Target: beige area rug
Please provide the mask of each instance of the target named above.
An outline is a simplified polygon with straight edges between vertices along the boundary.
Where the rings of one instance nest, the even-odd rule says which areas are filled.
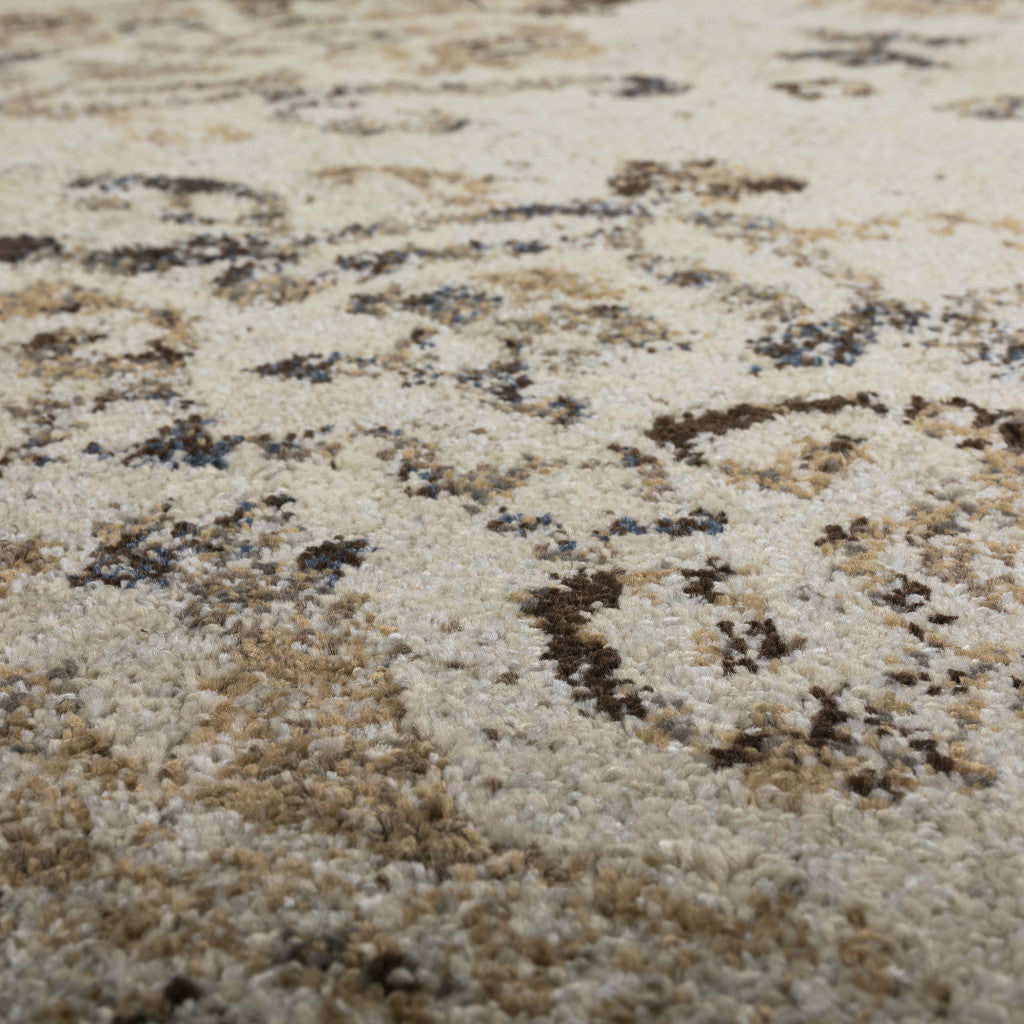
[[[0,1018],[11,1024],[363,1024],[701,1022],[705,1024],[1014,1024],[1022,1019],[1024,964],[1024,5],[1016,0],[143,0],[1,0],[0,26]]]

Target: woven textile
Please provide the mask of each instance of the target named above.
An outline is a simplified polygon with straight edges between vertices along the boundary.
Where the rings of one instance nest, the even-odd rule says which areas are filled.
[[[1024,1000],[1024,2],[985,0],[0,0],[0,1018],[13,1024],[513,1024],[888,1024],[1015,1024]]]

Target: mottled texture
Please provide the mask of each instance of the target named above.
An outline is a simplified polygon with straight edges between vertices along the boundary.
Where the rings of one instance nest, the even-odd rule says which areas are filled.
[[[0,0],[0,1017],[12,1024],[633,1024],[931,1024],[1017,1024],[1024,986],[1024,2],[999,0]]]

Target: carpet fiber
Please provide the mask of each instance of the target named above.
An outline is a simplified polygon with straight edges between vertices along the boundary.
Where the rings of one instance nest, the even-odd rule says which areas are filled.
[[[708,1024],[1013,1023],[1024,1000],[1024,304],[1024,5],[1018,0],[386,0],[0,0],[0,1017],[9,1022],[268,1024],[704,1022]]]

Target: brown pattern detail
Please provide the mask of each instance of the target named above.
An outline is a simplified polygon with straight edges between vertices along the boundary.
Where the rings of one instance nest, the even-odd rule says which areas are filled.
[[[1019,368],[1024,360],[1024,325],[1020,317],[1021,304],[1024,297],[1024,285],[1017,283],[1011,286],[981,292],[973,290],[962,295],[948,297],[948,303],[938,318],[944,329],[943,344],[949,345],[961,352],[967,365],[981,363],[991,367],[996,377]],[[1008,219],[991,226],[1019,234],[1020,226],[1016,220]],[[953,221],[947,230],[951,230],[958,221]]]
[[[720,603],[718,599],[724,596],[723,592],[716,590],[715,586],[736,574],[731,566],[712,555],[707,561],[705,566],[696,569],[682,568],[678,572],[690,581],[684,589],[685,594],[710,604]]]
[[[512,25],[504,33],[477,36],[470,38],[448,37],[443,42],[432,44],[431,50],[436,59],[436,64],[426,69],[427,73],[448,72],[460,72],[475,65],[495,67],[513,67],[531,57],[540,57],[563,59],[578,59],[595,55],[599,50],[581,33],[566,28],[543,25]]]
[[[782,449],[770,465],[753,467],[736,464],[734,460],[726,460],[722,465],[730,480],[741,486],[747,482],[754,482],[761,488],[787,492],[803,499],[811,499],[832,485],[838,477],[846,473],[852,462],[869,457],[863,442],[867,439],[838,434],[825,443],[811,438],[806,439],[797,453],[792,442]]]
[[[4,826],[0,832],[5,840],[5,854],[0,865],[0,883],[8,887],[36,886],[54,893],[65,893],[72,884],[83,882],[93,874],[98,853],[88,838],[92,827],[91,816],[81,799],[69,798],[65,804],[63,820],[58,823],[53,814],[49,816],[52,831],[43,832],[24,825],[12,824]]]
[[[329,282],[326,277],[302,278],[276,272],[262,273],[253,261],[241,264],[233,265],[228,270],[214,278],[215,294],[244,307],[259,302],[267,302],[273,305],[282,305],[302,302],[326,287]]]
[[[332,379],[331,368],[341,357],[335,352],[325,357],[319,354],[295,355],[289,358],[272,363],[261,364],[250,371],[263,376],[277,376],[287,379],[307,380],[311,383],[327,383]]]
[[[614,536],[660,534],[675,538],[687,536],[697,533],[720,534],[728,521],[728,515],[724,510],[714,514],[703,508],[694,508],[689,515],[674,517],[663,516],[646,526],[641,526],[630,517],[623,516],[614,521],[607,529],[607,535]],[[594,535],[603,536],[602,531],[594,530]]]
[[[840,709],[834,697],[826,692],[820,687],[814,686],[809,693],[819,701],[820,707],[812,719],[807,741],[811,746],[819,748],[833,744],[845,744],[850,741],[847,733],[839,734],[836,729],[849,719],[849,715]]]
[[[773,83],[773,88],[799,99],[811,101],[820,99],[829,94],[835,94],[845,97],[864,97],[872,95],[875,91],[871,85],[865,82],[827,77],[795,81],[785,81]]]
[[[881,594],[881,599],[887,604],[899,612],[917,611],[931,599],[932,589],[919,581],[912,581],[904,574],[897,574],[898,584],[888,591]]]
[[[163,997],[171,1007],[176,1007],[189,1000],[198,1000],[202,995],[202,989],[193,981],[189,978],[179,974],[172,977],[164,987],[162,991]]]
[[[92,343],[105,337],[106,334],[72,330],[67,328],[62,328],[55,331],[39,332],[22,346],[25,355],[34,363],[46,364],[69,357],[79,346]]]
[[[679,335],[658,321],[654,316],[635,313],[626,304],[599,303],[585,308],[572,308],[555,305],[550,309],[551,325],[563,330],[572,330],[594,335],[600,344],[624,344],[634,349],[645,349],[663,343],[681,350],[690,350],[690,345],[682,340]]]
[[[539,529],[552,526],[556,529],[560,528],[549,513],[538,515],[523,514],[510,512],[507,506],[503,505],[497,509],[497,515],[486,524],[489,530],[499,533],[515,533],[522,537]]]
[[[17,578],[28,575],[39,576],[51,570],[59,562],[53,553],[46,554],[43,550],[50,546],[43,537],[35,536],[20,540],[4,539],[0,546],[0,599],[5,598],[9,593],[11,585]]]
[[[821,49],[784,53],[779,55],[791,61],[812,60],[830,61],[848,67],[874,66],[895,63],[918,69],[946,66],[941,62],[914,52],[903,49],[894,49],[892,44],[903,41],[926,47],[942,47],[965,44],[966,40],[962,38],[946,37],[925,37],[894,32],[886,33],[850,33],[822,30],[814,34],[826,44],[834,44]]]
[[[719,436],[731,431],[744,430],[786,414],[820,412],[834,414],[846,408],[867,408],[883,416],[888,410],[872,393],[860,392],[854,397],[834,396],[816,400],[791,399],[772,406],[759,406],[743,403],[724,410],[710,410],[697,416],[687,411],[680,417],[664,415],[656,418],[651,428],[644,433],[659,444],[673,446],[677,460],[686,459],[689,465],[706,465],[706,460],[696,449],[699,438],[704,434]]]
[[[61,254],[62,246],[51,236],[39,237],[22,234],[17,236],[0,236],[0,262],[9,263],[19,263],[33,255],[42,254],[48,256],[55,256]]]
[[[349,299],[348,312],[354,314],[365,314],[380,317],[389,309],[420,313],[448,327],[454,327],[477,320],[503,301],[500,296],[492,296],[468,286],[445,286],[430,292],[405,297],[395,290],[389,292],[373,294],[355,294]]]
[[[538,14],[547,16],[568,15],[597,12],[611,12],[621,6],[634,2],[636,0],[547,0],[535,9]]]
[[[88,382],[102,383],[120,377],[117,386],[108,388],[95,398],[94,409],[102,409],[113,401],[130,396],[134,388],[145,389],[148,385],[150,395],[157,393],[162,385],[146,374],[152,372],[162,375],[168,371],[180,368],[187,360],[191,346],[186,330],[180,327],[167,335],[147,340],[140,351],[115,354],[105,352],[95,344],[109,338],[108,332],[64,329],[36,333],[22,348],[25,369],[35,377],[51,382],[70,378],[81,384]],[[172,347],[173,343],[182,344],[183,348]]]
[[[91,269],[102,267],[114,272],[131,275],[161,271],[176,267],[189,267],[242,259],[271,260],[277,263],[292,262],[296,259],[295,254],[272,249],[269,242],[260,237],[250,236],[240,239],[225,235],[201,234],[175,244],[162,246],[142,245],[119,246],[107,251],[94,251],[85,256],[84,265]]]
[[[787,324],[780,336],[769,335],[747,342],[757,355],[770,357],[777,368],[828,365],[852,365],[869,347],[877,342],[879,329],[886,327],[910,333],[915,332],[920,322],[929,315],[923,310],[914,310],[899,302],[885,300],[864,302],[821,322],[803,319]]]
[[[687,84],[673,83],[659,76],[641,75],[628,75],[625,80],[617,95],[626,98],[645,97],[655,95],[678,95],[689,91],[691,87]]]
[[[421,268],[434,262],[464,261],[478,262],[492,247],[471,239],[468,243],[452,245],[437,249],[429,249],[418,246],[407,246],[401,249],[389,249],[377,251],[361,251],[340,256],[336,259],[336,266],[343,271],[353,271],[360,274],[359,282],[363,283],[379,276],[393,273],[404,267]],[[524,251],[541,251],[527,243],[508,242],[505,247],[513,254],[520,254]]]
[[[68,183],[71,189],[86,189],[95,188],[101,191],[124,190],[134,186],[157,190],[179,197],[201,194],[227,194],[250,199],[259,198],[261,194],[243,184],[202,177],[155,175],[101,175],[90,177],[81,176]]]
[[[559,678],[572,685],[574,698],[582,702],[595,701],[596,710],[618,721],[628,715],[643,719],[648,714],[632,680],[615,678],[615,673],[621,663],[620,655],[602,639],[586,632],[587,618],[595,603],[607,608],[616,608],[624,585],[613,572],[598,571],[589,576],[581,569],[573,576],[562,579],[559,586],[542,590],[522,605],[524,611],[536,618],[541,627],[550,637],[544,654],[555,661]]]
[[[634,446],[624,446],[617,443],[609,444],[609,450],[618,453],[621,457],[623,464],[630,467],[660,466],[658,459],[653,456],[641,452]]]
[[[987,99],[977,99],[965,100],[945,105],[940,109],[956,111],[961,117],[971,117],[987,120],[1003,120],[1024,119],[1024,96],[1004,94]]]
[[[74,588],[97,582],[121,588],[146,581],[165,586],[173,583],[195,599],[183,608],[184,619],[195,625],[223,622],[242,608],[264,608],[272,602],[300,601],[311,591],[327,594],[349,566],[362,561],[368,546],[366,541],[337,539],[307,548],[299,573],[281,573],[282,563],[275,557],[285,538],[297,528],[288,524],[295,514],[284,508],[295,500],[287,496],[269,496],[261,502],[242,502],[234,510],[205,523],[172,518],[165,509],[139,521],[94,524],[93,535],[98,543],[81,569],[67,578]]]
[[[342,536],[337,536],[333,540],[309,547],[302,551],[298,558],[297,563],[300,569],[309,572],[316,572],[339,576],[344,574],[343,566],[356,567],[362,565],[365,558],[365,552],[369,546],[364,539],[347,540]]]
[[[1007,448],[1015,451],[1024,452],[1024,420],[1017,418],[1003,422],[999,426],[999,432]]]
[[[904,411],[904,423],[910,423],[916,421],[923,413],[927,413],[927,418],[932,419],[942,415],[944,405],[954,409],[971,409],[975,414],[972,424],[973,428],[981,428],[988,427],[996,423],[1005,413],[988,409],[960,396],[955,396],[944,402],[932,402],[918,395],[913,395],[910,402]]]
[[[653,161],[630,161],[607,182],[617,195],[633,198],[651,193],[659,197],[685,192],[702,197],[717,199],[736,200],[742,195],[769,192],[798,192],[806,188],[807,182],[788,176],[754,177],[738,173],[718,164],[714,159],[687,161],[674,170],[664,163]]]
[[[460,471],[440,460],[433,446],[412,438],[402,438],[396,445],[378,451],[378,457],[385,461],[400,456],[397,474],[399,481],[407,481],[406,494],[436,499],[440,493],[469,497],[478,506],[496,495],[507,495],[523,484],[541,464],[534,456],[524,455],[522,464],[505,470],[483,463],[468,471]]]
[[[950,754],[942,753],[939,740],[903,724],[911,705],[889,698],[885,707],[869,703],[861,716],[840,705],[840,696],[815,685],[808,694],[819,704],[806,729],[787,724],[791,711],[759,703],[751,712],[752,725],[734,734],[725,745],[709,748],[708,755],[714,769],[742,768],[753,786],[769,784],[790,794],[795,808],[804,793],[828,789],[838,780],[854,795],[882,803],[898,802],[908,792],[917,787],[922,767],[946,776],[956,771],[964,785],[989,786],[993,778],[991,771],[971,761],[960,744],[949,743]],[[890,743],[884,768],[855,767],[865,756],[878,757],[882,736]],[[854,741],[855,730],[863,737]]]
[[[123,462],[127,465],[140,460],[152,459],[171,464],[172,468],[178,469],[181,462],[198,467],[210,465],[221,470],[226,469],[225,457],[244,439],[239,435],[215,439],[206,428],[206,421],[198,414],[192,414],[185,419],[161,428],[157,434],[142,443],[125,456]]]
[[[867,517],[859,516],[852,519],[847,529],[838,524],[830,524],[825,527],[823,535],[814,542],[815,546],[835,545],[843,541],[854,542],[869,532],[869,521]]]
[[[749,655],[750,645],[742,634],[736,632],[736,624],[723,619],[718,625],[719,632],[725,636],[726,644],[722,654],[722,668],[727,676],[731,676],[737,669],[745,669],[751,672],[758,672],[757,661]]]

